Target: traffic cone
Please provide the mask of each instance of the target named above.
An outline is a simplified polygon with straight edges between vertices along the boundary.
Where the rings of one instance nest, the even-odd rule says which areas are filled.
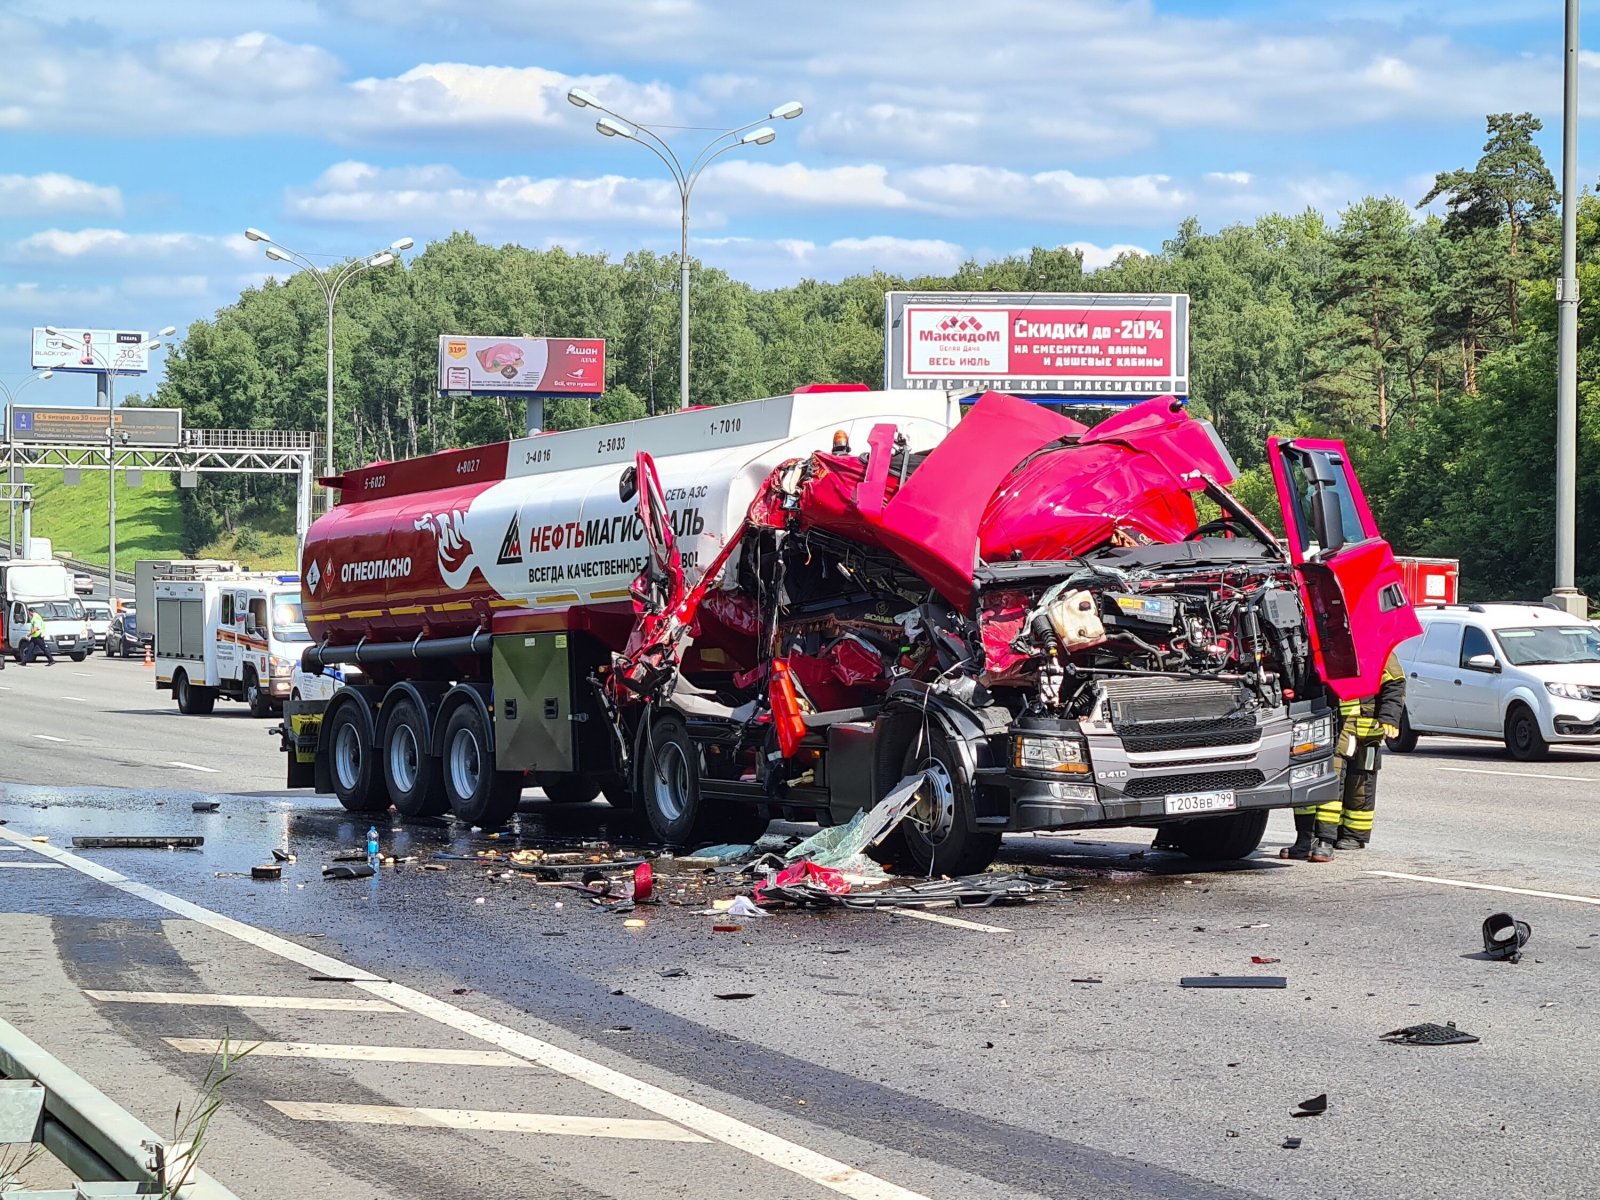
[[[144,666],[148,668],[153,668],[154,664],[153,649],[153,645],[148,642],[145,646],[144,662]]]

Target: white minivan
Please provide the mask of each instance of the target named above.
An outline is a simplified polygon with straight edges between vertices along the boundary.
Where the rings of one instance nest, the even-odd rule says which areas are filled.
[[[1414,749],[1419,735],[1442,734],[1503,740],[1511,756],[1526,761],[1545,758],[1551,744],[1600,744],[1600,623],[1575,618],[1553,607],[1532,604],[1488,603],[1430,606],[1416,610],[1424,631],[1395,651],[1406,676],[1406,704],[1400,735],[1388,743],[1398,753]]]

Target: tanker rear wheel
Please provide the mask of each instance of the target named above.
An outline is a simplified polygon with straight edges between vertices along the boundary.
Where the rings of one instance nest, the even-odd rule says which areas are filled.
[[[348,704],[340,707],[329,721],[325,734],[330,756],[330,776],[335,796],[347,811],[361,813],[379,812],[387,808],[388,799],[378,776],[364,721],[356,708]]]
[[[501,826],[515,813],[521,798],[523,779],[521,772],[496,772],[486,723],[473,703],[462,703],[453,711],[446,725],[444,741],[443,773],[445,795],[450,809],[459,820],[475,826],[490,828]]]
[[[402,696],[395,701],[385,730],[383,745],[384,780],[391,802],[404,817],[436,817],[450,810],[445,791],[441,761],[427,751],[429,744],[424,716],[410,696]]]
[[[600,785],[588,776],[550,772],[535,772],[533,780],[551,802],[559,804],[582,804],[592,802],[600,792]]]

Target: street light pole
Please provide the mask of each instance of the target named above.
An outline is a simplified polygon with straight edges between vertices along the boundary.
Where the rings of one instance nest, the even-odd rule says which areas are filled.
[[[22,482],[11,478],[13,461],[8,453],[6,460],[7,464],[7,475],[4,481],[8,513],[8,529],[7,550],[9,556],[18,558],[16,543],[16,509],[18,488],[23,487]],[[11,443],[11,408],[15,402],[16,395],[32,384],[52,378],[55,371],[47,368],[31,374],[13,389],[0,379],[0,392],[5,399],[6,442]]]
[[[1577,158],[1579,19],[1579,0],[1565,0],[1561,252],[1561,276],[1557,288],[1558,310],[1558,340],[1556,436],[1555,577],[1551,601],[1574,616],[1587,617],[1587,599],[1576,587],[1576,533],[1577,357],[1579,288],[1576,270]]]
[[[286,248],[258,229],[245,229],[247,239],[265,244],[265,254],[272,261],[287,263],[315,279],[323,294],[326,308],[326,385],[325,460],[327,477],[335,476],[334,433],[334,326],[337,298],[344,285],[351,279],[369,269],[387,266],[397,262],[399,253],[412,247],[415,241],[409,237],[398,239],[387,247],[348,261],[330,274],[300,253]],[[325,512],[333,508],[333,490],[329,487],[325,492]]]
[[[690,321],[689,316],[690,265],[689,258],[689,219],[691,194],[696,183],[707,166],[723,153],[747,145],[766,145],[776,139],[776,131],[769,127],[755,128],[768,120],[787,120],[799,117],[805,111],[799,101],[791,101],[774,108],[764,118],[720,132],[706,144],[687,167],[661,136],[649,126],[626,118],[601,104],[594,96],[578,87],[568,91],[568,101],[580,108],[593,108],[604,114],[596,123],[596,131],[607,137],[620,137],[634,141],[654,153],[667,167],[680,195],[680,408],[689,408]]]

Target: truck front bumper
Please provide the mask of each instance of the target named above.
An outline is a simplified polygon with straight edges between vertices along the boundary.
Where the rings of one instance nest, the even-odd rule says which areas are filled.
[[[1297,763],[1264,780],[1259,763],[1241,764],[1239,768],[1163,776],[1135,781],[1121,792],[1084,780],[1039,778],[1010,771],[984,774],[980,786],[1006,789],[1004,826],[992,819],[982,822],[985,828],[1016,832],[1042,831],[1102,826],[1143,825],[1236,811],[1317,805],[1340,795],[1340,782],[1332,755]],[[1198,812],[1168,810],[1170,796],[1231,791],[1232,807]],[[1311,776],[1291,783],[1297,771]],[[1320,768],[1314,775],[1305,768]]]

